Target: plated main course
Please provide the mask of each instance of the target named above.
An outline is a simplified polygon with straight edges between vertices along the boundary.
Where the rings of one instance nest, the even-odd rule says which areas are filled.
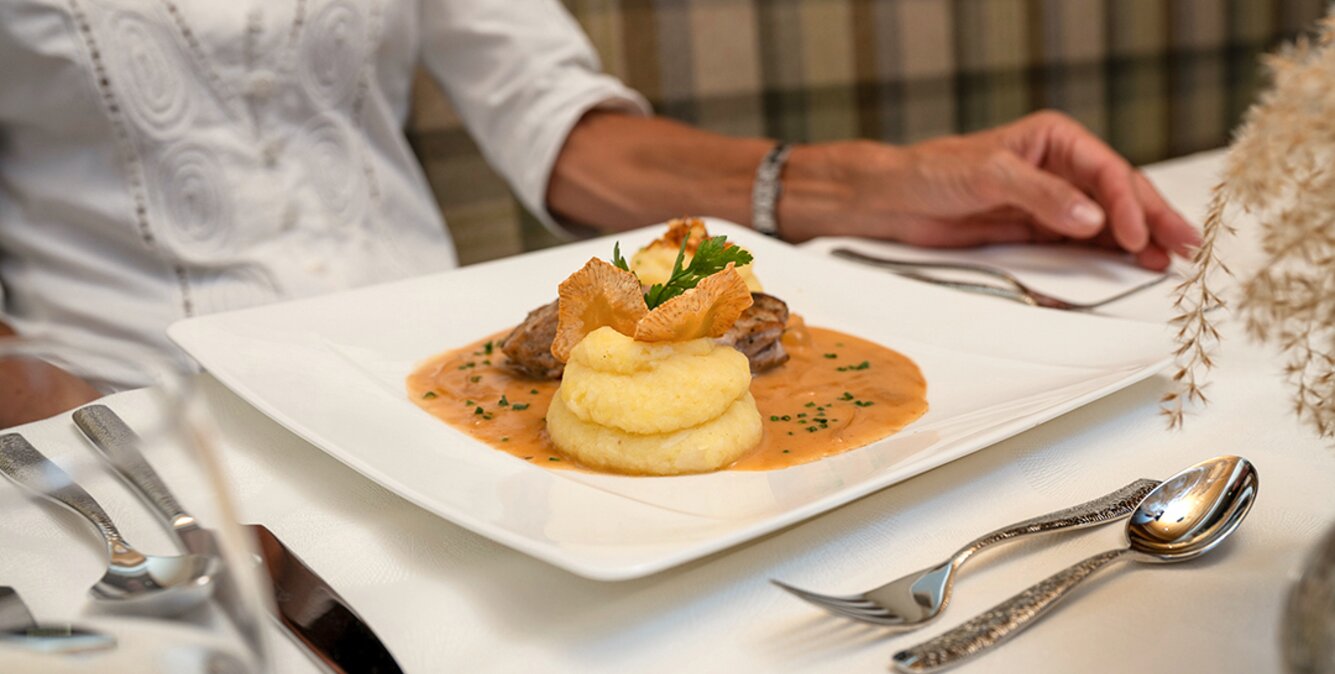
[[[495,448],[539,465],[632,475],[677,475],[721,470],[772,470],[809,462],[870,444],[902,429],[927,411],[926,383],[918,367],[904,355],[873,342],[827,328],[809,326],[780,299],[764,293],[749,252],[719,236],[710,238],[701,219],[673,220],[664,235],[626,260],[615,245],[611,261],[594,258],[560,284],[556,301],[535,309],[514,329],[435,356],[418,367],[407,379],[408,397],[422,409]]]

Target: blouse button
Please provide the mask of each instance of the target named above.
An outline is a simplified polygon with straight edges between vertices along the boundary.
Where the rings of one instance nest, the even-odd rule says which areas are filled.
[[[265,141],[261,148],[262,158],[265,166],[269,168],[274,168],[277,164],[283,148],[282,142],[275,140]]]
[[[296,204],[288,203],[284,209],[282,217],[282,226],[283,230],[291,230],[297,225],[299,214]]]
[[[252,74],[248,79],[246,89],[247,93],[250,97],[262,100],[268,99],[275,94],[277,87],[277,79],[274,73],[267,71],[259,71]]]

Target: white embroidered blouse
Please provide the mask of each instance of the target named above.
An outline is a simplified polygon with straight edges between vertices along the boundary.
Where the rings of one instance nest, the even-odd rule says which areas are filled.
[[[144,342],[169,351],[164,328],[181,317],[297,297],[450,268],[456,264],[452,244],[403,132],[414,69],[421,61],[441,83],[489,161],[508,179],[526,206],[550,224],[543,199],[551,167],[570,128],[588,108],[609,104],[648,112],[643,98],[602,72],[590,44],[557,0],[3,0],[0,7],[0,318],[19,330],[95,347]],[[138,381],[132,368],[86,365],[79,374],[122,386]]]

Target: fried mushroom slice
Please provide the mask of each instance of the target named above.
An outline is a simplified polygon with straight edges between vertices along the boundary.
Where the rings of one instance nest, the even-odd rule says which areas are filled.
[[[586,335],[603,326],[609,326],[623,334],[630,335],[635,333],[637,323],[648,313],[639,281],[633,273],[620,269],[601,259],[592,258],[586,265],[559,285],[558,323],[551,349],[556,358],[563,362],[568,360],[571,349]]]
[[[693,288],[665,302],[642,317],[636,325],[633,334],[634,340],[646,342],[669,342],[684,341],[704,337],[720,337],[729,329],[752,302],[749,290],[733,264],[729,263],[725,269],[702,280]]]

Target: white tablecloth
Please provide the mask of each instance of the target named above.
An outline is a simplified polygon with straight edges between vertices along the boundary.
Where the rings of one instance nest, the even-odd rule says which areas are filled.
[[[209,402],[224,431],[225,462],[246,521],[264,522],[347,598],[382,637],[407,671],[680,672],[885,671],[893,651],[933,636],[1068,564],[1122,542],[1120,526],[1010,545],[971,562],[960,579],[952,606],[938,623],[904,637],[830,617],[768,585],[770,577],[833,593],[863,589],[940,560],[961,543],[991,528],[1097,496],[1142,476],[1160,478],[1209,456],[1233,452],[1252,459],[1262,478],[1258,503],[1234,540],[1205,559],[1172,567],[1123,565],[1099,577],[1024,635],[959,672],[1259,672],[1279,670],[1278,635],[1282,603],[1306,551],[1335,516],[1335,453],[1291,416],[1277,360],[1229,326],[1212,390],[1214,404],[1171,433],[1156,412],[1164,377],[1144,382],[991,448],[776,534],[672,571],[625,583],[601,583],[576,577],[466,531],[401,500],[272,422],[211,380],[205,382]],[[100,554],[70,517],[11,497],[0,527],[0,583],[21,587],[42,618],[75,617],[84,605],[82,590],[99,575]],[[1151,167],[1150,176],[1185,214],[1200,216],[1220,155],[1208,154]],[[67,459],[89,452],[64,416],[19,429],[49,454]],[[148,514],[109,482],[90,486],[142,538],[154,536]],[[1163,318],[1165,294],[1157,292],[1111,311],[1128,317]],[[298,650],[276,635],[276,672],[312,671]],[[111,397],[107,404],[131,417],[143,408],[142,392]],[[1243,240],[1225,248],[1244,272],[1253,245]]]

